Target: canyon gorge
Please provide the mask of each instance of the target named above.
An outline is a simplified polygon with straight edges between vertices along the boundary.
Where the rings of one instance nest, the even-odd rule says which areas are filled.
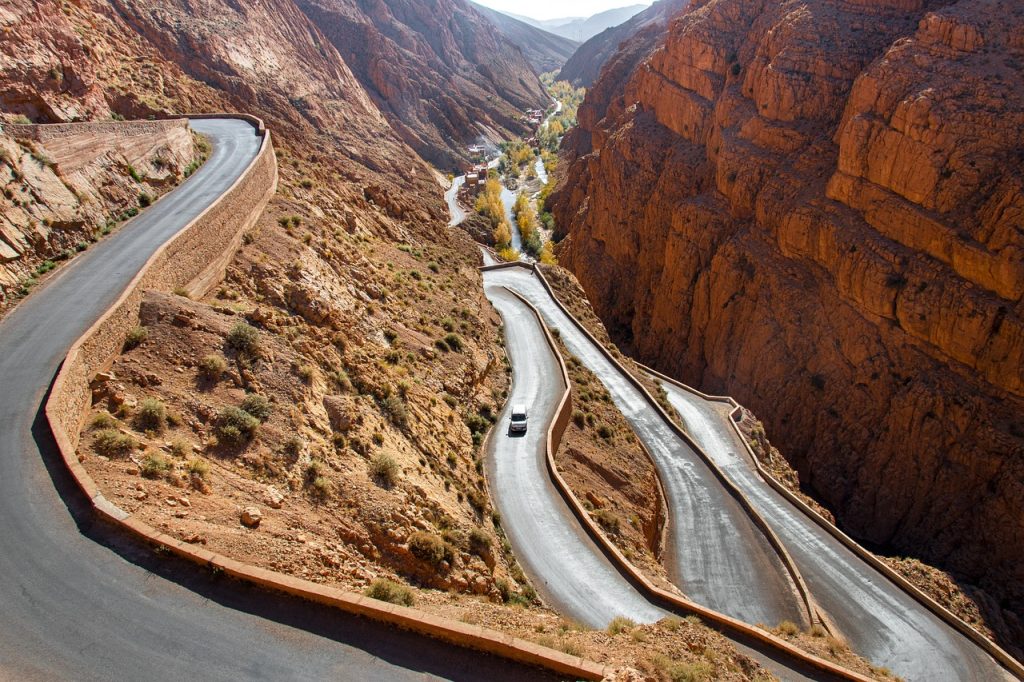
[[[1024,4],[1014,0],[662,0],[582,44],[464,0],[0,0],[0,323],[17,315],[67,269],[84,268],[111,232],[214,165],[218,147],[180,120],[187,113],[236,111],[265,121],[276,170],[266,209],[236,234],[222,279],[210,289],[169,285],[143,293],[137,323],[100,373],[91,371],[76,456],[111,504],[179,542],[289,576],[501,632],[620,670],[622,680],[768,679],[766,659],[684,610],[654,622],[626,613],[604,627],[587,626],[549,597],[518,544],[491,468],[520,371],[536,368],[509,352],[508,319],[487,298],[480,246],[495,246],[496,224],[479,206],[479,185],[506,190],[494,213],[523,201],[541,248],[482,256],[542,262],[553,293],[643,384],[669,419],[681,420],[665,391],[634,359],[709,393],[734,395],[755,446],[781,462],[773,470],[870,550],[923,571],[916,558],[953,575],[940,589],[980,610],[971,621],[1020,659],[1024,651]],[[567,403],[551,464],[608,542],[663,587],[688,593],[664,558],[680,513],[663,487],[666,474],[585,354],[552,328],[551,347],[566,357]],[[761,629],[858,672],[882,676],[881,665],[841,629],[778,618]],[[489,181],[469,169],[486,157],[470,144],[504,144]],[[39,453],[29,452],[31,475],[8,486],[50,485]],[[462,199],[467,220],[450,226],[444,191]],[[559,554],[574,585],[592,577]],[[547,428],[530,403],[530,438]],[[0,595],[15,595],[20,577],[10,570]],[[908,661],[928,658],[893,646]],[[529,235],[515,213],[516,236]]]
[[[835,513],[841,528],[884,552],[916,556],[947,569],[971,586],[1006,643],[1020,648],[1024,607],[1024,244],[1024,7],[1010,1],[848,0],[698,0],[673,20],[662,38],[640,33],[611,58],[579,111],[580,125],[563,142],[561,178],[549,202],[558,221],[559,260],[576,274],[614,339],[641,360],[707,392],[731,394],[762,417],[769,435],[799,472],[802,485]]]

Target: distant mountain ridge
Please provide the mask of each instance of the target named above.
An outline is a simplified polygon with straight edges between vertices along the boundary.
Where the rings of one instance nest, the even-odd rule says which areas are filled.
[[[580,43],[550,32],[531,23],[514,16],[502,13],[474,3],[473,8],[496,26],[506,39],[518,46],[526,58],[538,73],[543,73],[560,70],[577,49]]]
[[[507,13],[503,14],[553,34],[578,42],[584,42],[607,29],[621,24],[637,14],[645,10],[648,6],[639,4],[620,8],[616,8],[595,14],[588,17],[569,17],[546,20],[539,20],[517,14]]]
[[[653,5],[634,15],[625,22],[607,29],[592,37],[579,47],[566,63],[559,75],[559,79],[569,81],[577,86],[590,87],[595,83],[603,67],[616,53],[623,42],[634,39],[642,33],[646,37],[645,42],[651,46],[662,37],[671,18],[689,5],[689,0],[658,0]],[[640,50],[641,55],[646,50]]]

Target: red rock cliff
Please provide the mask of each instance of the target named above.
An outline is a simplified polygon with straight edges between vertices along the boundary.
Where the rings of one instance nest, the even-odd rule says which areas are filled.
[[[577,275],[612,332],[642,359],[704,389],[732,394],[759,413],[810,489],[837,512],[841,524],[862,539],[931,560],[986,588],[1020,643],[1022,630],[1011,611],[1024,612],[1024,6],[1008,0],[937,2],[925,0],[703,0],[675,20],[665,40],[634,68],[608,68],[580,112],[581,126],[563,147],[570,166],[552,201],[565,239],[559,256]]]

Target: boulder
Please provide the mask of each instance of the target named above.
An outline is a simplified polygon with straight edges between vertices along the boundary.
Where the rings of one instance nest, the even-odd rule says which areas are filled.
[[[262,512],[258,507],[250,506],[242,510],[240,517],[240,521],[244,526],[255,529],[259,526],[262,520]]]

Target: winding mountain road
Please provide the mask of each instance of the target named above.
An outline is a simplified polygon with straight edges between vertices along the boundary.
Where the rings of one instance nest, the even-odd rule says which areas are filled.
[[[547,344],[542,328],[531,310],[502,286],[486,286],[486,295],[503,318],[506,337],[506,350],[513,367],[512,388],[505,407],[488,439],[487,469],[495,503],[503,520],[503,526],[517,556],[546,602],[561,612],[588,626],[603,629],[614,616],[626,616],[638,622],[654,622],[668,614],[653,605],[625,580],[588,535],[565,503],[549,475],[546,463],[546,431],[555,415],[564,387],[558,362]],[[513,403],[529,405],[529,429],[522,435],[508,433],[509,415]]]
[[[545,461],[546,429],[553,419],[564,388],[557,360],[548,346],[541,325],[531,309],[502,285],[486,283],[499,270],[485,273],[485,294],[503,317],[507,352],[513,368],[512,385],[505,407],[487,440],[486,469],[494,503],[501,514],[503,527],[520,563],[545,601],[562,614],[590,627],[603,628],[616,616],[625,616],[637,622],[653,622],[672,613],[647,600],[614,566],[574,516],[552,482]],[[781,680],[792,681],[830,679],[827,675],[814,671],[787,656],[746,639],[726,634],[737,649],[755,659]],[[508,433],[510,406],[521,403],[530,406],[530,426],[525,436]]]
[[[251,125],[240,120],[194,120],[191,126],[213,140],[212,156],[191,178],[108,238],[70,262],[0,322],[0,552],[0,678],[23,680],[301,680],[546,679],[543,672],[418,636],[330,609],[212,576],[171,558],[162,558],[92,518],[89,504],[66,472],[40,406],[68,347],[113,303],[150,255],[228,188],[254,158],[261,144]]]
[[[665,382],[669,398],[682,417],[689,433],[747,498],[778,535],[795,560],[814,597],[857,653],[909,680],[1005,680],[1014,679],[985,652],[958,633],[850,551],[760,479],[721,406]],[[719,511],[728,501],[713,492],[722,485],[708,472],[701,472],[699,457],[677,446],[666,447],[678,437],[661,427],[661,417],[647,415],[634,389],[560,309],[533,273],[523,267],[485,271],[484,280],[488,293],[505,318],[510,353],[520,381],[518,365],[538,364],[527,372],[555,376],[542,357],[547,352],[542,336],[525,342],[514,340],[518,332],[510,328],[531,324],[523,314],[508,315],[508,303],[497,300],[490,292],[506,287],[523,296],[538,309],[547,325],[558,330],[567,346],[600,379],[655,458],[669,497],[669,528],[687,540],[674,550],[674,577],[692,599],[749,622],[778,622],[751,614],[749,604],[782,610],[794,602],[790,599],[771,600],[788,594],[784,574],[772,585],[770,569],[738,574],[730,563],[744,547],[764,541],[756,529],[737,537],[742,521]],[[719,580],[744,595],[731,604],[726,593],[715,591]],[[694,520],[708,509],[715,511],[708,522]],[[513,400],[529,401],[535,388],[521,396],[513,392]],[[703,575],[704,579],[687,580],[688,571]],[[561,387],[552,385],[546,390],[560,394]],[[518,556],[532,551],[516,546]],[[501,506],[501,491],[495,492]],[[746,605],[745,615],[736,615]]]
[[[662,382],[673,405],[685,423],[686,429],[744,493],[786,545],[820,606],[825,609],[854,649],[877,665],[885,666],[905,679],[926,681],[1012,679],[990,656],[925,608],[802,513],[761,479],[737,433],[728,423],[729,417],[723,404],[706,400],[669,382]]]
[[[748,623],[778,624],[782,619],[806,624],[807,620],[791,578],[765,536],[694,451],[675,434],[633,385],[602,355],[597,347],[566,317],[530,270],[521,267],[484,272],[484,281],[489,290],[498,285],[509,287],[530,301],[539,310],[548,326],[558,330],[567,347],[602,381],[618,407],[654,457],[667,494],[669,532],[667,564],[671,578],[693,601]],[[521,362],[532,362],[545,350],[537,345]]]

